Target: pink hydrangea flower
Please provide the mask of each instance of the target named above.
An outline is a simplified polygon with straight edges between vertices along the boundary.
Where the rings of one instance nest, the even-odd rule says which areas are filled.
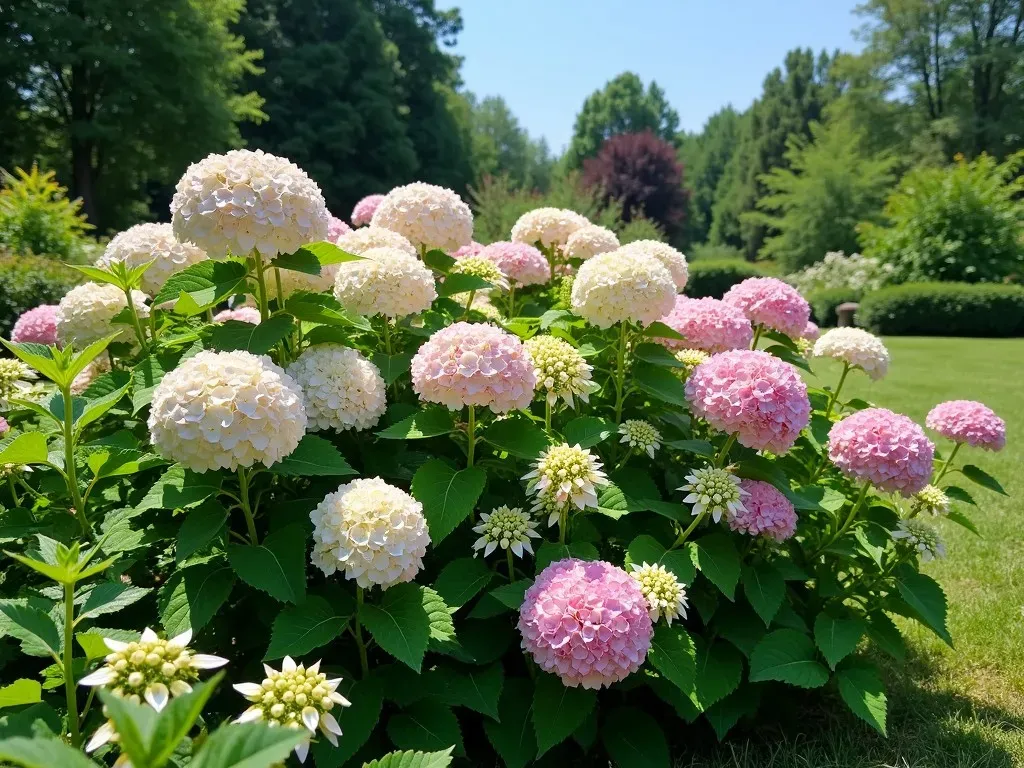
[[[477,256],[484,249],[484,245],[475,241],[471,241],[469,244],[461,246],[450,255],[457,260],[472,256]]]
[[[869,482],[883,491],[896,492],[908,497],[921,490],[928,484],[933,469],[934,447],[919,425],[906,416],[881,408],[870,408],[855,413],[836,423],[830,430],[828,442],[828,456],[844,475],[856,480]]]
[[[570,558],[551,563],[538,576],[535,582],[525,593],[518,624],[522,637],[522,646],[545,671],[557,674],[566,686],[596,689],[621,681],[643,664],[651,643],[652,626],[647,603],[637,582],[623,570],[606,562],[586,562]]]
[[[926,417],[926,426],[954,442],[963,443],[993,451],[1000,451],[1006,444],[1006,426],[1004,420],[995,414],[990,408],[979,402],[966,400],[954,400],[937,404]]]
[[[741,445],[782,455],[789,450],[802,430],[809,423],[810,409],[806,386],[793,366],[763,351],[735,350],[717,354],[697,366],[687,379],[685,392],[694,414],[703,418],[715,429],[736,436]]]
[[[525,243],[507,242],[497,242],[484,247],[478,255],[494,263],[507,276],[510,281],[521,286],[537,285],[547,283],[550,275],[550,268],[544,255],[536,248]]]
[[[336,243],[339,237],[352,231],[352,228],[343,220],[332,215],[329,215],[328,232],[327,240],[332,243]]]
[[[731,529],[754,536],[763,535],[781,542],[791,537],[795,533],[797,517],[794,507],[787,497],[772,485],[766,482],[748,479],[740,481],[740,488],[746,492],[741,510],[730,515],[728,523]]]
[[[803,332],[799,336],[810,341],[816,341],[821,335],[819,326],[814,322],[809,320],[806,325]]]
[[[671,312],[661,321],[685,337],[685,341],[670,339],[659,339],[667,348],[675,350],[693,348],[712,353],[749,348],[753,337],[753,329],[750,321],[740,309],[713,298],[690,298],[679,294]]]
[[[489,324],[458,322],[435,333],[421,346],[411,362],[411,375],[414,389],[422,401],[443,404],[451,410],[458,410],[465,405],[486,406],[496,413],[529,407],[537,381],[532,360],[524,345],[517,337]]]
[[[374,194],[362,198],[354,207],[351,216],[351,222],[354,227],[369,225],[375,211],[384,198],[384,194]]]
[[[0,417],[0,435],[5,434],[10,429],[10,425],[4,417]]]
[[[261,321],[260,311],[253,307],[243,306],[233,309],[226,309],[216,314],[213,318],[214,323],[223,323],[232,320],[258,325]]]
[[[800,337],[806,327],[810,317],[810,308],[807,302],[795,289],[779,279],[769,277],[747,278],[730,288],[723,297],[723,301],[742,310],[753,324],[778,331],[794,338]]]
[[[11,341],[19,343],[29,342],[49,345],[57,344],[56,317],[57,306],[44,304],[24,312],[16,321],[11,332]]]

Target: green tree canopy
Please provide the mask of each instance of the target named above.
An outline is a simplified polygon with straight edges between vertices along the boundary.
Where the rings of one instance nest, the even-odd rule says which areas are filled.
[[[549,150],[544,140],[534,141],[521,126],[503,98],[499,96],[490,96],[478,101],[470,93],[467,97],[471,107],[472,139],[472,161],[474,177],[478,180],[488,177],[506,176],[514,185],[528,189],[546,189],[549,183],[552,163]]]
[[[718,184],[735,149],[740,135],[742,118],[736,110],[729,106],[710,116],[700,133],[689,134],[682,136],[679,154],[686,172],[686,185],[691,193],[686,235],[687,242],[700,243],[707,239],[712,220],[712,212]]]

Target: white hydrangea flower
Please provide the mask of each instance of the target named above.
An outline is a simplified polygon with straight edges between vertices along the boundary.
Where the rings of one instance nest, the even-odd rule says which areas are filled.
[[[693,505],[692,515],[697,516],[707,511],[717,524],[724,514],[728,517],[738,512],[747,511],[741,499],[749,493],[740,487],[740,478],[725,470],[707,466],[685,476],[688,483],[677,490],[688,492],[682,503]]]
[[[564,246],[571,235],[582,227],[590,225],[589,219],[571,210],[546,207],[532,210],[522,215],[513,226],[511,232],[511,241],[535,245],[539,244],[546,248],[557,246]]]
[[[172,225],[168,223],[144,223],[133,226],[117,235],[109,242],[100,258],[96,261],[96,265],[108,269],[115,263],[123,263],[130,269],[152,261],[151,265],[141,277],[141,291],[154,296],[163,286],[171,275],[208,258],[206,253],[194,244],[179,242],[174,235]]]
[[[677,292],[682,292],[688,280],[688,266],[685,254],[665,243],[655,240],[637,240],[622,246],[621,250],[627,252],[643,253],[656,259],[671,273]]]
[[[211,155],[189,167],[178,183],[171,205],[173,231],[178,240],[194,243],[215,259],[230,254],[247,257],[255,248],[267,263],[280,254],[293,253],[305,244],[326,240],[328,234],[329,214],[320,188],[296,165],[286,159],[257,150],[243,150]]]
[[[435,249],[452,252],[472,241],[473,227],[473,217],[469,208],[459,195],[450,189],[421,182],[416,182],[390,190],[372,215],[371,226],[389,229],[402,235],[418,248]]]
[[[563,443],[549,448],[542,453],[534,463],[534,469],[522,477],[528,481],[528,490],[538,496],[550,497],[563,504],[570,502],[581,511],[587,507],[598,508],[596,486],[606,485],[609,481],[598,458],[587,449]]]
[[[382,315],[390,319],[406,317],[429,309],[437,295],[433,272],[418,259],[399,249],[386,247],[364,250],[362,259],[339,264],[334,287],[334,295],[347,310],[364,315]]]
[[[547,520],[547,526],[550,527],[560,523],[563,518],[567,519],[574,506],[571,500],[559,501],[554,496],[542,495],[535,495],[530,511],[531,515]]]
[[[654,458],[655,452],[660,448],[661,434],[652,424],[644,420],[627,420],[619,426],[618,432],[622,437],[619,443],[626,444],[631,448],[647,454],[650,458]]]
[[[663,616],[670,626],[673,620],[680,617],[686,618],[688,605],[685,588],[678,580],[674,574],[666,569],[664,565],[652,565],[645,562],[641,564],[631,563],[631,576],[638,582],[641,591],[648,603],[648,614],[655,623]]]
[[[817,357],[828,357],[864,370],[872,380],[880,380],[885,376],[888,370],[890,355],[883,342],[876,336],[859,328],[843,327],[828,330],[814,343],[813,354]]]
[[[270,466],[294,451],[305,432],[307,418],[299,385],[267,356],[257,356],[244,351],[220,352],[204,351],[185,360],[175,369],[166,374],[154,391],[148,424],[153,445],[160,454],[197,472],[222,468],[235,469],[259,463]]]
[[[951,509],[951,501],[948,495],[940,488],[930,484],[912,496],[911,505],[917,514],[928,513],[934,516],[943,516],[948,515]]]
[[[286,655],[280,671],[263,664],[267,677],[260,683],[234,684],[233,688],[250,702],[251,706],[236,719],[235,723],[260,722],[272,726],[307,730],[310,738],[320,732],[333,746],[338,747],[337,738],[342,735],[342,730],[331,711],[335,706],[348,707],[352,704],[336,691],[343,678],[328,679],[326,675],[319,671],[320,661],[306,668]],[[309,750],[308,738],[295,747],[294,751],[300,762],[304,762]]]
[[[430,540],[421,504],[406,492],[385,482],[378,477],[356,479],[339,487],[337,491],[329,494],[309,515],[314,525],[312,562],[328,576],[339,570],[363,588],[379,585],[384,589],[398,583],[411,581],[422,567],[425,553]]]
[[[386,409],[386,385],[376,366],[356,350],[336,344],[321,344],[308,347],[287,369],[287,373],[294,378],[302,389],[309,431],[332,429],[339,432],[350,429],[360,431],[375,426]]]
[[[128,306],[124,291],[114,285],[88,282],[71,289],[59,302],[56,312],[56,326],[58,338],[62,344],[71,344],[80,349],[121,329],[115,342],[137,344],[136,334],[130,324],[114,325],[110,321]],[[133,303],[140,318],[149,318],[149,307],[145,304],[147,297],[141,291],[133,290],[132,295]]]
[[[523,342],[533,361],[538,387],[545,390],[547,402],[553,406],[560,396],[571,407],[575,407],[574,396],[585,402],[589,402],[589,396],[600,388],[598,384],[591,380],[592,368],[576,348],[564,340],[550,335],[537,335]]]
[[[500,506],[489,513],[481,513],[481,523],[471,529],[482,536],[472,545],[475,551],[484,550],[484,557],[488,556],[499,547],[503,550],[511,549],[514,555],[523,557],[523,551],[533,554],[531,538],[541,538],[535,529],[539,523],[532,520],[529,514],[517,507]]]
[[[449,270],[449,274],[464,274],[477,277],[488,282],[497,289],[503,291],[509,290],[509,283],[507,277],[495,263],[485,258],[477,256],[467,256],[457,261]]]
[[[921,520],[915,519],[906,519],[899,521],[897,529],[891,532],[892,538],[898,542],[904,542],[917,552],[923,562],[944,558],[947,550],[936,528]]]
[[[693,349],[683,349],[675,352],[674,355],[675,359],[682,364],[682,368],[672,369],[675,374],[685,381],[697,366],[709,359],[711,355],[703,350]]]
[[[321,267],[321,274],[315,275],[290,269],[275,269],[280,278],[283,297],[287,298],[298,292],[305,291],[316,293],[330,291],[334,285],[338,264]],[[268,283],[267,287],[269,296],[275,299],[277,295],[276,277],[268,273],[267,279]]]
[[[599,254],[615,250],[621,246],[617,236],[612,230],[598,225],[588,224],[575,231],[567,238],[564,249],[565,257],[570,258],[577,258],[585,261]]]
[[[356,255],[360,255],[371,249],[384,247],[397,249],[405,252],[414,257],[418,257],[418,253],[415,247],[409,240],[397,232],[380,227],[368,226],[352,231],[341,236],[337,239],[336,243],[343,251]]]
[[[0,409],[8,410],[10,398],[31,399],[35,387],[34,383],[38,378],[35,372],[26,364],[20,360],[12,358],[0,358]]]
[[[647,325],[659,320],[669,313],[674,307],[676,288],[671,274],[656,258],[636,251],[620,249],[593,257],[581,266],[573,283],[571,301],[572,311],[599,328],[607,328],[619,322],[632,321]]]

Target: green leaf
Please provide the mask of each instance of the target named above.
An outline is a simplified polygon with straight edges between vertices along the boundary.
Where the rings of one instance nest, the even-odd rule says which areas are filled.
[[[954,509],[949,511],[946,515],[946,518],[970,531],[979,537],[981,537],[981,533],[972,520],[960,511]]]
[[[533,698],[532,719],[537,741],[538,756],[542,755],[554,746],[568,738],[583,722],[594,708],[597,700],[596,691],[580,687],[568,687],[555,675],[541,672],[536,675]]]
[[[321,267],[351,261],[362,260],[363,257],[343,250],[335,244],[325,241],[303,245],[295,254],[311,254],[318,262]]]
[[[281,253],[268,265],[272,268],[294,271],[317,276],[321,275],[321,265],[316,255],[312,251],[301,247],[298,251],[288,254]],[[324,245],[331,245],[329,242]]]
[[[440,666],[428,673],[425,681],[425,688],[434,699],[451,706],[463,706],[495,719],[499,718],[499,700],[504,680],[504,672],[500,662],[481,668],[468,667],[462,671]]]
[[[387,733],[392,743],[400,749],[422,748],[428,750],[444,750],[454,747],[456,752],[460,754],[464,752],[458,720],[452,710],[446,707],[440,707],[428,700],[414,704],[402,712],[391,717],[387,726]]]
[[[151,509],[184,509],[196,506],[212,495],[219,492],[223,477],[215,472],[197,473],[177,463],[169,468],[152,487],[136,508],[139,512]]]
[[[455,429],[455,421],[453,413],[443,406],[429,406],[388,427],[377,432],[378,438],[401,440],[420,439],[449,434]]]
[[[219,682],[223,679],[225,673],[221,672],[209,681],[194,683],[192,690],[185,694],[173,697],[158,716],[148,750],[148,760],[137,763],[157,768],[166,765],[181,743],[200,718],[202,711]]]
[[[770,563],[762,561],[755,566],[745,566],[742,571],[742,584],[748,600],[767,627],[778,612],[785,594],[785,583],[782,576]]]
[[[593,543],[583,542],[568,544],[562,544],[544,541],[536,551],[535,564],[536,573],[540,573],[543,569],[555,561],[567,558],[574,558],[589,561],[600,559],[600,555]]]
[[[740,558],[731,539],[723,533],[711,533],[695,541],[690,553],[696,567],[732,601],[740,573]]]
[[[839,662],[855,650],[860,639],[866,631],[866,624],[858,618],[837,618],[822,612],[816,618],[814,624],[814,637],[818,647],[828,663],[830,668],[834,670]]]
[[[602,727],[602,739],[614,765],[620,768],[669,768],[671,764],[668,745],[663,732],[656,720],[640,710],[633,707],[621,707],[608,712]]]
[[[457,262],[456,260],[439,249],[432,249],[423,254],[423,262],[432,269],[446,274]]]
[[[437,291],[438,297],[449,297],[461,293],[472,291],[490,290],[494,287],[491,283],[477,276],[467,274],[451,273],[445,277],[444,281],[437,284]]]
[[[174,636],[188,629],[198,631],[210,621],[227,599],[235,583],[235,574],[231,567],[222,560],[190,566],[175,572],[160,593],[159,606],[162,624],[168,635]]]
[[[381,680],[372,676],[354,684],[349,691],[341,691],[352,703],[351,707],[336,708],[333,712],[344,733],[344,738],[339,739],[339,747],[334,747],[324,739],[316,739],[311,750],[315,760],[315,765],[321,768],[342,766],[365,744],[380,721],[383,702],[381,690]]]
[[[705,711],[736,690],[742,680],[743,661],[739,651],[732,645],[726,642],[714,641],[708,647],[702,643],[697,652],[696,665],[696,696],[692,699]]]
[[[18,358],[42,375],[61,386],[71,380],[53,357],[53,350],[45,345],[34,343],[14,343],[0,337],[0,342]]]
[[[483,490],[487,477],[485,471],[478,467],[471,467],[456,471],[441,459],[432,459],[424,464],[416,471],[411,484],[412,494],[423,506],[432,542],[435,546],[446,537],[464,520],[471,515]]]
[[[93,282],[113,285],[123,290],[129,287],[119,276],[115,275],[109,270],[94,266],[88,265],[83,265],[69,264],[70,267],[78,271],[87,277]]]
[[[941,587],[933,578],[916,571],[911,566],[903,566],[897,573],[897,587],[904,600],[914,613],[916,618],[952,647],[952,639],[947,627],[947,599]]]
[[[972,505],[973,506],[977,506],[977,505],[971,494],[964,489],[957,486],[949,486],[943,489],[946,494],[950,499]]]
[[[424,587],[410,583],[399,583],[383,592],[379,604],[366,603],[359,609],[360,620],[381,648],[416,671],[420,670],[431,634],[431,617],[424,605]]]
[[[42,688],[39,682],[31,679],[20,679],[0,689],[0,708],[16,706],[35,703],[41,701]]]
[[[171,276],[153,299],[152,305],[156,306],[173,300],[175,312],[189,316],[199,314],[225,300],[234,293],[243,293],[247,270],[245,265],[238,261],[227,261],[205,260],[188,267],[184,270]]]
[[[210,346],[217,351],[243,350],[258,355],[267,354],[282,340],[288,337],[293,331],[295,324],[293,317],[289,314],[279,313],[257,324],[231,320],[215,325],[210,338]]]
[[[178,364],[178,355],[151,355],[142,359],[132,370],[132,380],[133,388],[132,395],[133,410],[136,414],[151,403],[153,393],[168,371],[172,370]]]
[[[760,695],[759,689],[748,686],[738,690],[708,709],[705,715],[714,730],[720,742],[726,735],[742,717],[753,714],[757,711]]]
[[[455,608],[463,606],[490,583],[494,575],[483,560],[479,558],[466,557],[450,561],[442,570],[432,586],[448,606]]]
[[[665,443],[666,446],[707,458],[713,458],[716,454],[716,449],[710,442],[703,440],[683,440],[669,441]]]
[[[78,619],[93,618],[98,616],[117,612],[141,599],[151,592],[151,589],[132,586],[119,582],[107,582],[96,585],[89,591],[78,615]]]
[[[180,563],[204,548],[219,535],[226,525],[228,518],[228,511],[215,499],[208,499],[189,512],[182,523],[177,535],[175,553],[176,560]]]
[[[644,534],[633,539],[628,546],[626,558],[626,563],[640,565],[647,563],[654,565],[662,565],[676,576],[681,583],[688,585],[692,582],[695,576],[695,565],[683,549],[668,550],[652,536]]]
[[[46,437],[43,433],[34,431],[23,433],[14,438],[0,453],[0,464],[13,464],[17,465],[42,464],[48,461],[48,453]]]
[[[664,622],[658,622],[655,629],[648,654],[648,659],[655,668],[686,695],[690,695],[694,692],[696,676],[695,656],[696,652],[693,640],[680,623],[670,625]]]
[[[684,367],[668,349],[660,344],[642,343],[637,346],[633,351],[633,356],[637,359],[657,366],[669,368],[682,368]]]
[[[227,549],[228,560],[237,575],[248,584],[267,593],[281,602],[299,603],[304,599],[306,580],[305,564],[306,550],[306,532],[302,524],[294,523],[271,533],[259,545],[229,545]]]
[[[82,752],[67,745],[58,739],[38,737],[32,738],[16,737],[0,740],[0,761],[25,768],[97,768],[97,764],[85,756]]]
[[[862,719],[884,736],[886,736],[887,699],[883,685],[876,669],[865,664],[845,665],[836,672],[836,678],[841,696],[853,713]]]
[[[522,579],[501,586],[487,593],[492,597],[510,609],[517,611],[521,607],[526,590],[533,584],[533,580],[529,579]]]
[[[410,370],[413,355],[410,353],[401,353],[390,355],[383,352],[374,352],[371,358],[373,363],[379,370],[386,384],[390,385]]]
[[[118,737],[118,745],[122,753],[126,755],[133,765],[149,766],[150,747],[159,714],[147,705],[136,704],[126,698],[117,697],[103,688],[99,688],[98,693],[109,718],[114,724]]]
[[[499,702],[499,721],[484,720],[483,725],[488,739],[505,764],[506,768],[524,768],[532,762],[537,754],[537,744],[533,726],[530,716],[532,705],[532,686],[527,679],[506,679]]]
[[[870,639],[881,649],[899,661],[904,661],[906,654],[906,646],[898,628],[889,616],[880,610],[867,615],[867,632]]]
[[[643,335],[648,337],[665,338],[676,340],[686,341],[686,337],[662,322],[657,321],[644,328]]]
[[[999,482],[989,474],[975,465],[964,465],[961,470],[965,477],[977,484],[985,488],[1005,496],[1008,495]]]
[[[299,605],[285,607],[274,620],[269,646],[264,657],[265,662],[287,656],[300,657],[331,642],[342,634],[355,609],[354,603],[348,610],[341,610],[322,597],[310,595]]]
[[[306,434],[293,452],[280,461],[267,467],[267,471],[274,475],[294,477],[330,476],[345,476],[358,474],[348,463],[344,457],[330,441],[312,434]]]
[[[482,434],[483,439],[495,447],[513,456],[529,460],[533,460],[548,447],[548,439],[543,430],[537,426],[531,419],[523,415],[514,415],[504,419],[492,422]]]
[[[189,764],[189,768],[265,768],[285,761],[296,745],[308,737],[301,729],[273,728],[261,723],[243,723],[222,726],[206,738],[200,751],[194,756]]]
[[[0,627],[0,632],[13,636],[25,643],[31,644],[55,657],[60,657],[62,642],[59,630],[51,617],[41,609],[12,600],[0,600],[0,612],[5,618]]]
[[[317,323],[336,328],[345,327],[353,327],[365,330],[370,330],[370,323],[363,317],[347,312],[336,298],[325,293],[315,293],[304,291],[300,291],[287,298],[285,302],[285,310],[298,320],[310,323]]]
[[[582,448],[591,448],[617,432],[616,425],[609,420],[591,416],[582,416],[574,419],[566,424],[563,434],[566,442],[571,445],[578,445]]]
[[[426,753],[419,751],[408,750],[403,752],[395,752],[389,753],[381,758],[363,764],[363,768],[447,768],[452,762],[451,754],[453,747],[449,746],[446,750]]]
[[[633,374],[634,380],[639,388],[646,393],[660,400],[676,406],[686,406],[685,389],[680,379],[670,371],[647,363],[636,363],[633,368]]]
[[[94,422],[110,411],[127,393],[131,385],[130,377],[128,382],[118,389],[96,399],[88,400],[82,413],[74,422],[74,431],[76,437],[80,436],[85,427]]]
[[[758,644],[751,655],[749,680],[753,682],[776,680],[805,688],[819,688],[827,682],[829,674],[825,667],[816,660],[815,646],[809,637],[795,630],[789,629],[780,629],[766,635]]]

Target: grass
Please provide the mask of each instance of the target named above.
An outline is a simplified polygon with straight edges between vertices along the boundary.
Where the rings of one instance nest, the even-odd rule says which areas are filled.
[[[932,405],[947,399],[975,399],[986,403],[1007,421],[1008,446],[997,454],[964,448],[958,456],[998,477],[1009,494],[1006,498],[964,482],[981,506],[963,507],[982,533],[982,538],[948,521],[940,522],[949,553],[947,559],[927,564],[924,569],[943,585],[949,601],[949,621],[956,648],[951,649],[918,624],[902,623],[912,653],[902,667],[879,657],[889,688],[889,738],[882,738],[844,711],[838,699],[824,706],[820,694],[795,703],[764,702],[756,727],[734,730],[722,745],[700,738],[689,753],[677,756],[676,768],[1008,768],[1024,765],[1024,513],[1024,339],[888,338],[892,360],[888,377],[876,383],[861,375],[850,375],[842,398],[859,397],[907,415],[922,423]],[[833,386],[838,377],[838,366],[815,364],[820,383]],[[939,450],[947,455],[949,444],[938,441]]]

